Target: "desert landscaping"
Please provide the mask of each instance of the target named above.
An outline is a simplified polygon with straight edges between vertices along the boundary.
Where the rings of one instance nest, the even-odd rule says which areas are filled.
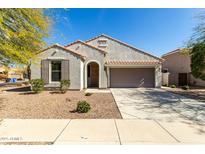
[[[35,94],[30,91],[26,91],[21,87],[17,88],[11,88],[8,91],[4,90],[0,93],[0,119],[8,118],[35,119],[82,119],[80,118],[87,119],[91,118],[94,119],[113,119],[113,118],[117,119],[121,118],[121,116],[114,99],[111,93],[94,93],[89,96],[85,96],[85,91],[68,91],[64,94],[60,93],[57,91],[44,91],[41,93]],[[75,111],[78,102],[83,100],[88,101],[92,109],[87,113],[79,113]]]

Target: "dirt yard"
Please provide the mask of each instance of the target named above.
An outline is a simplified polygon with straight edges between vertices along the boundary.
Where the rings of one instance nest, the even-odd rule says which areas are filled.
[[[163,89],[167,90],[167,91],[175,93],[189,98],[198,100],[199,101],[205,102],[205,88],[203,87],[190,87],[190,89],[188,90],[182,90],[181,88],[177,88],[163,87]]]
[[[69,119],[94,118],[92,119],[98,118],[100,119],[121,118],[121,116],[111,93],[95,93],[90,96],[85,96],[84,91],[69,91],[65,94],[62,94],[54,92],[45,91],[39,94],[31,94],[33,93],[14,89],[9,91],[1,92],[0,95],[0,119],[5,118],[28,118],[28,119],[32,118],[47,119],[52,118],[56,119],[65,118]],[[91,110],[87,113],[78,113],[74,111],[76,107],[79,100],[85,100],[91,104]]]

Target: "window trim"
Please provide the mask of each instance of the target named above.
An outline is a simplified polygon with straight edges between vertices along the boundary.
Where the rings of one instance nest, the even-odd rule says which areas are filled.
[[[63,60],[54,59],[52,60],[50,60],[49,65],[49,83],[60,83],[60,81],[52,81],[52,72],[53,74],[52,67],[52,62],[56,62],[57,61],[61,63],[59,64],[62,65],[62,61]],[[61,67],[61,69],[60,70],[56,70],[54,71],[59,71],[61,75],[62,71],[62,66]],[[59,77],[62,78],[62,77],[63,76]],[[61,80],[61,79],[60,78],[60,80]]]

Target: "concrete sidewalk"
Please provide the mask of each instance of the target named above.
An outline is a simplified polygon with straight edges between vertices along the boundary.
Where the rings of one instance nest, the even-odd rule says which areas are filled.
[[[5,119],[0,122],[0,143],[3,144],[13,143],[14,144],[119,144],[182,144],[205,144],[205,125],[200,125],[194,124],[188,121],[186,122],[164,122],[153,120],[137,120],[133,119],[128,120],[122,119],[76,119],[72,120],[66,119],[62,120],[52,119]]]

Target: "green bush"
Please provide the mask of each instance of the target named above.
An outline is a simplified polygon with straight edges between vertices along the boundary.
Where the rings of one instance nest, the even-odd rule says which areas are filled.
[[[86,93],[85,96],[91,96],[93,94],[91,93]]]
[[[84,101],[79,101],[77,105],[77,107],[76,111],[80,113],[87,113],[91,108],[90,104],[88,102]]]
[[[70,80],[61,80],[60,83],[60,89],[62,93],[66,93],[66,92],[68,89],[70,85]]]
[[[173,88],[176,88],[176,85],[172,85],[169,87]]]
[[[43,91],[44,87],[44,81],[41,79],[34,79],[30,81],[32,89],[33,92],[38,93],[42,91]]]
[[[168,84],[164,84],[163,86],[168,87]]]
[[[181,87],[183,90],[189,90],[190,89],[188,85],[185,85]]]

